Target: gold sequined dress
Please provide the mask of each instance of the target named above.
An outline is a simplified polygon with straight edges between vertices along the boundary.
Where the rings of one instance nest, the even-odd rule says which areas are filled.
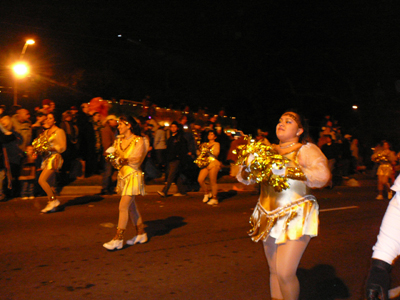
[[[317,236],[318,232],[318,223],[319,207],[315,197],[309,194],[311,188],[323,187],[330,180],[330,172],[328,167],[326,158],[318,147],[313,144],[309,143],[300,148],[284,155],[289,161],[285,168],[300,168],[302,174],[302,180],[287,178],[290,187],[279,192],[275,190],[273,186],[261,182],[259,200],[250,219],[251,229],[249,233],[253,241],[265,240],[270,236],[276,239],[275,244],[285,243],[288,240],[295,240],[304,235]],[[256,182],[247,180],[242,177],[242,171],[240,171],[237,177],[239,181],[245,184],[251,184]]]
[[[41,166],[42,169],[57,170],[61,168],[63,163],[63,159],[61,155],[66,149],[66,136],[64,130],[60,128],[58,128],[49,135],[47,130],[42,133],[37,139],[42,139],[42,143],[49,143],[49,152],[46,153],[43,158],[44,159]]]
[[[129,163],[121,167],[118,172],[117,193],[123,196],[128,195],[128,196],[139,195],[145,195],[144,175],[140,167],[144,160],[148,151],[149,147],[149,143],[147,139],[139,136],[133,136],[131,141],[127,147],[125,148],[122,147],[122,140],[123,139],[119,138],[114,141],[114,146],[116,150],[116,156],[123,159],[128,159]]]
[[[390,177],[393,173],[393,169],[392,164],[397,160],[395,152],[387,149],[386,150],[382,150],[377,152],[372,155],[371,160],[379,164],[379,166],[377,170],[377,175]]]

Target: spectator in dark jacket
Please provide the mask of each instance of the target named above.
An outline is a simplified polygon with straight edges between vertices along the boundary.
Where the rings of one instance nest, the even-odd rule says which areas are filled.
[[[89,112],[88,104],[84,102],[81,106],[81,110],[78,114],[78,127],[80,132],[79,136],[80,154],[82,155],[83,163],[83,168],[85,177],[90,177],[95,173],[96,167],[96,140],[94,128],[92,124],[92,117]]]
[[[13,140],[3,144],[3,148],[7,151],[7,158],[9,166],[9,169],[11,173],[12,189],[7,190],[7,194],[13,198],[19,196],[20,191],[20,187],[18,179],[21,169],[21,163],[24,156],[24,151],[20,150],[21,141],[23,141],[22,135],[16,131],[13,125],[11,118],[6,116],[1,119],[1,122],[5,129],[11,132],[16,137]]]
[[[5,196],[3,188],[3,182],[5,178],[6,174],[7,175],[8,181],[8,188],[11,189],[11,172],[7,154],[7,151],[4,145],[16,139],[15,135],[10,131],[6,129],[3,127],[1,121],[0,124],[0,176],[0,201],[3,201],[5,198]]]
[[[167,142],[167,168],[166,177],[167,181],[162,191],[157,191],[162,197],[166,197],[171,184],[177,179],[178,179],[182,168],[181,162],[183,161],[188,154],[188,147],[186,139],[183,136],[182,131],[178,122],[174,121],[170,126],[171,136]],[[182,182],[179,179],[177,183],[178,191],[177,196],[185,195],[186,193],[185,188]]]

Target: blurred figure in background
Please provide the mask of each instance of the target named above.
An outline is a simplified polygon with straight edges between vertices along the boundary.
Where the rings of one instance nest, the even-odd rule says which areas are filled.
[[[83,103],[81,106],[81,110],[78,114],[78,126],[80,134],[79,137],[80,153],[82,157],[82,165],[83,173],[85,177],[89,177],[93,175],[95,171],[96,167],[96,148],[95,150],[96,142],[95,133],[94,128],[92,124],[92,117],[89,112],[89,107],[88,103]]]
[[[12,132],[13,136],[16,138],[2,145],[7,153],[7,158],[9,170],[10,171],[7,175],[12,187],[8,189],[7,194],[12,198],[19,197],[21,188],[18,178],[20,174],[21,168],[21,163],[24,156],[24,151],[20,149],[23,138],[19,132],[15,131],[14,126],[13,128],[12,119],[8,116],[6,116],[1,119],[2,124],[6,130]]]
[[[336,163],[338,155],[338,151],[337,144],[333,143],[331,135],[325,135],[326,144],[322,145],[321,150],[324,154],[328,160],[328,166],[332,174],[335,168]],[[329,187],[332,188],[333,186],[332,178],[331,178],[329,183]]]
[[[19,144],[20,150],[25,151],[27,145],[29,145],[31,141],[32,137],[32,130],[31,126],[32,124],[30,120],[30,114],[28,110],[23,108],[17,109],[17,113],[12,116],[12,124],[14,131],[18,132],[21,136],[22,138]]]
[[[271,144],[267,138],[267,137],[269,133],[266,131],[262,131],[260,128],[259,130],[258,128],[257,133],[255,140],[259,142],[261,142],[266,145],[271,145]]]
[[[221,124],[217,123],[216,122],[215,130],[216,138],[217,136],[216,140],[220,145],[220,152],[218,158],[218,159],[221,163],[225,165],[229,164],[227,160],[228,152],[230,147],[231,141],[227,135],[225,133]]]
[[[167,164],[166,179],[166,183],[162,191],[157,191],[160,196],[165,197],[168,195],[168,191],[172,183],[178,179],[182,168],[181,162],[184,160],[188,153],[188,149],[187,142],[183,135],[178,122],[175,121],[170,125],[171,135],[167,142]],[[177,181],[178,193],[174,195],[186,195],[186,189],[180,180]]]
[[[394,164],[397,158],[395,152],[391,150],[391,145],[386,141],[382,141],[382,150],[378,151],[372,155],[371,160],[379,164],[377,172],[378,180],[378,196],[375,198],[378,200],[384,200],[383,194],[384,188],[387,192],[387,194],[389,201],[392,197],[392,192],[390,189],[390,185],[389,180],[392,176],[394,170],[392,165]]]
[[[34,151],[34,147],[32,145],[28,145],[26,148],[25,156],[21,164],[21,170],[19,178],[21,189],[21,196],[22,200],[33,199],[35,198],[35,192],[34,188],[35,186],[36,170],[35,161],[37,157]]]
[[[55,174],[62,167],[63,161],[61,154],[65,151],[67,145],[65,131],[56,126],[56,122],[53,114],[49,113],[47,117],[45,124],[46,131],[32,143],[36,151],[42,154],[44,160],[42,164],[42,171],[39,178],[39,184],[46,193],[48,200],[48,205],[40,212],[45,213],[54,211],[61,203],[55,197],[55,193],[52,189],[56,187],[49,184],[51,179]],[[49,144],[49,149],[44,149],[43,145]]]
[[[47,117],[46,113],[42,110],[38,110],[35,114],[35,119],[36,117],[35,123],[33,123],[31,127],[32,129],[32,140],[36,139],[40,134],[44,132],[44,130],[45,130],[43,126],[45,121]]]
[[[354,138],[351,142],[350,148],[352,156],[352,161],[351,166],[355,173],[356,172],[357,172],[359,164],[360,166],[361,164],[359,153],[359,143],[358,139]]]
[[[217,179],[218,173],[221,167],[221,163],[218,158],[220,151],[220,144],[216,140],[217,136],[215,131],[209,130],[208,133],[208,142],[201,145],[200,148],[201,153],[200,154],[197,160],[201,160],[205,159],[208,164],[201,169],[198,177],[198,181],[201,187],[204,194],[203,202],[211,205],[215,205],[219,204],[217,196],[218,190]],[[208,188],[205,180],[208,175],[211,187],[211,193],[208,192]],[[203,158],[199,157],[204,156]]]
[[[154,156],[156,164],[156,165],[161,172],[164,172],[165,170],[166,159],[167,137],[165,126],[159,126],[154,135],[153,150],[155,155]]]
[[[6,197],[4,191],[4,187],[3,185],[5,181],[3,180],[7,177],[7,186],[10,190],[12,188],[11,183],[11,172],[9,163],[7,150],[5,146],[6,144],[11,142],[15,140],[16,138],[14,134],[9,130],[5,128],[1,122],[0,123],[0,178],[0,201],[2,201],[6,199]],[[3,120],[3,118],[2,117],[1,121]]]
[[[78,160],[79,154],[79,131],[78,127],[74,122],[72,113],[68,110],[62,114],[62,120],[60,124],[60,128],[64,130],[67,139],[67,143],[66,150],[62,154],[64,161],[61,171],[64,176],[63,180],[66,185],[71,181],[75,180],[78,176],[80,172],[77,169],[79,164]]]
[[[94,112],[91,119],[93,128],[94,129],[95,139],[95,156],[93,160],[95,160],[93,162],[94,174],[100,174],[102,170],[101,170],[103,165],[102,163],[103,157],[102,155],[103,151],[101,137],[101,129],[102,125],[101,121],[101,117],[100,113],[96,112]]]
[[[103,153],[103,157],[107,156],[106,150],[113,145],[117,132],[118,121],[116,115],[110,115],[106,117],[100,132],[101,132],[101,136],[102,146],[104,150]],[[112,177],[114,169],[111,163],[105,159],[103,159],[103,171],[102,188],[100,193],[101,195],[110,194],[114,194],[114,186],[112,182]]]

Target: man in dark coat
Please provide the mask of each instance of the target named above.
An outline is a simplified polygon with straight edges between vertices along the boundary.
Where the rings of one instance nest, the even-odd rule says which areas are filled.
[[[5,146],[5,144],[10,142],[16,139],[15,135],[10,131],[9,131],[2,126],[1,121],[0,124],[0,201],[4,200],[5,198],[3,186],[3,182],[7,174],[8,182],[8,188],[11,189],[11,173],[7,153]]]
[[[158,194],[163,197],[166,197],[171,184],[178,178],[182,169],[182,162],[188,154],[188,146],[187,142],[182,133],[179,122],[173,121],[170,127],[171,135],[167,142],[167,168],[166,177],[167,181],[162,191],[158,191]],[[186,195],[185,187],[182,182],[183,181],[178,180],[177,185],[178,189],[178,193],[174,195]]]

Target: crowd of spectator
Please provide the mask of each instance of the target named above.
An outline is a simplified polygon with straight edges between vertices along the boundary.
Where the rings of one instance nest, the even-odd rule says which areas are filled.
[[[41,107],[36,107],[32,117],[28,110],[20,106],[13,106],[8,111],[4,105],[0,105],[0,122],[4,130],[1,134],[0,142],[2,149],[0,156],[0,199],[20,197],[26,199],[45,194],[36,181],[40,175],[42,158],[34,153],[31,143],[45,130],[44,126],[47,114],[52,113],[60,117],[58,125],[65,132],[67,139],[67,149],[62,155],[64,162],[60,171],[54,179],[59,187],[65,186],[78,178],[87,177],[97,174],[103,174],[101,195],[114,193],[114,184],[112,178],[114,170],[110,163],[105,160],[106,151],[113,143],[117,135],[118,116],[108,113],[110,105],[100,98],[94,98],[90,102],[81,104],[80,109],[74,106],[62,113],[57,110],[54,101],[47,99],[43,100]],[[175,120],[160,120],[152,106],[144,103],[141,114],[135,117],[141,127],[142,135],[147,137],[150,142],[150,150],[142,166],[146,182],[162,177],[168,178],[168,171],[176,164],[173,180],[182,187],[182,194],[192,190],[199,190],[197,179],[199,169],[193,162],[198,154],[198,146],[202,143],[207,142],[207,134],[209,130],[215,130],[221,149],[218,159],[227,166],[231,161],[228,155],[232,141],[239,138],[234,130],[226,130],[232,127],[230,120],[226,115],[224,109],[220,110],[217,115],[210,115],[202,111],[194,114],[187,105]],[[174,147],[172,136],[175,129],[181,142],[181,147]],[[4,132],[11,133],[13,139],[5,138]],[[179,163],[173,162],[179,156]],[[173,152],[180,152],[177,156]]]
[[[333,120],[328,114],[321,123],[318,140],[317,144],[328,159],[328,164],[332,174],[332,180],[330,183],[331,188],[335,182],[334,181],[340,182],[343,178],[346,179],[350,176],[365,169],[363,158],[359,154],[358,139],[354,138],[349,134],[342,133],[342,129],[339,125],[337,121]]]
[[[150,150],[142,166],[147,182],[157,178],[164,178],[166,183],[163,193],[167,194],[170,184],[176,182],[180,195],[199,190],[198,176],[200,171],[194,162],[199,152],[199,145],[206,142],[209,130],[215,131],[217,141],[220,145],[219,161],[230,170],[230,175],[234,177],[237,173],[234,164],[236,157],[232,150],[247,142],[243,134],[233,129],[232,119],[227,117],[223,108],[215,115],[200,110],[194,115],[188,106],[179,111],[178,117],[173,120],[163,120],[146,98],[141,113],[135,117],[141,127],[142,135],[147,137],[150,143]],[[62,155],[64,163],[56,179],[60,187],[66,185],[78,178],[89,177],[95,174],[103,174],[101,194],[113,194],[115,185],[112,181],[114,170],[111,164],[105,160],[106,151],[113,143],[118,133],[118,115],[109,114],[109,104],[100,98],[94,98],[90,102],[81,104],[80,109],[74,106],[59,114],[60,120],[58,126],[64,130],[67,138],[67,149]],[[7,112],[5,105],[0,105],[0,121],[3,129],[12,133],[13,139],[6,139],[1,131],[0,176],[0,199],[20,197],[27,199],[44,194],[37,182],[41,169],[41,157],[35,157],[31,147],[32,141],[44,131],[44,122],[48,113],[55,113],[57,109],[54,101],[44,99],[41,107],[36,108],[32,119],[29,110],[19,106],[14,106]],[[366,161],[360,153],[358,140],[347,134],[343,134],[337,122],[327,115],[321,124],[317,144],[328,159],[333,178],[330,186],[335,185],[335,180],[339,181],[365,169]],[[252,137],[269,145],[268,132],[258,129]],[[380,150],[378,145],[376,151]]]
[[[375,156],[388,148],[394,153],[390,159],[393,171],[389,178],[392,185],[394,181],[394,179],[400,170],[400,152],[396,155],[392,148],[391,144],[384,139],[375,145],[370,145],[366,146],[360,144],[358,138],[346,133],[342,133],[342,127],[328,115],[324,119],[321,123],[319,134],[319,138],[317,144],[328,159],[328,163],[332,173],[333,181],[339,184],[342,179],[348,179],[351,175],[359,173],[365,173],[367,169],[371,169],[370,175],[376,177],[378,168],[381,163],[376,161]],[[336,183],[331,181],[331,186]]]

